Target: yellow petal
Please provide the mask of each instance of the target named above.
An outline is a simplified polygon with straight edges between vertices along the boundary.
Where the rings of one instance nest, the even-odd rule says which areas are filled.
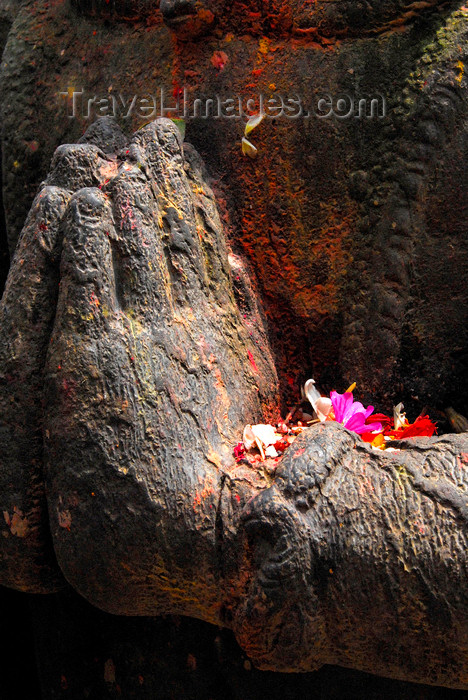
[[[372,446],[373,446],[380,449],[385,449],[385,441],[384,437],[381,433],[376,436],[372,442]]]
[[[260,113],[250,118],[249,119],[246,124],[245,129],[244,135],[246,136],[261,123],[264,117],[264,113]]]

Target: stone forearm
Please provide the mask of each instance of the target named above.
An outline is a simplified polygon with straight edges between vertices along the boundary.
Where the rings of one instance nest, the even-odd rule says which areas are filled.
[[[245,511],[247,557],[252,575],[236,614],[234,627],[241,642],[261,667],[288,670],[310,670],[324,663],[335,663],[389,676],[466,688],[468,671],[462,652],[468,640],[467,528],[468,506],[465,493],[467,484],[466,457],[468,442],[465,435],[419,440],[395,453],[376,452],[346,431],[331,423],[314,429],[300,437],[283,460],[274,484],[249,504]]]

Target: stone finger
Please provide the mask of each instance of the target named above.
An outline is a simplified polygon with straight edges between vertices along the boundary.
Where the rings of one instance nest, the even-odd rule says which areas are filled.
[[[58,284],[58,271],[61,247],[61,222],[70,194],[62,189],[50,186],[42,189],[34,201],[19,241],[0,307],[0,490],[1,530],[0,582],[5,585],[35,593],[52,592],[64,584],[53,555],[47,518],[42,465],[42,399],[44,365],[55,313]]]

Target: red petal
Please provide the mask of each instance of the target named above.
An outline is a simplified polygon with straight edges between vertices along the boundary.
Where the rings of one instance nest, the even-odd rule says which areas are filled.
[[[372,443],[376,436],[377,435],[371,432],[370,432],[368,433],[362,433],[360,437],[362,438],[362,440],[368,443]]]
[[[390,435],[398,439],[411,438],[411,437],[424,436],[430,437],[436,433],[437,433],[437,429],[436,424],[431,421],[428,416],[417,417],[415,422],[396,431],[391,431]]]

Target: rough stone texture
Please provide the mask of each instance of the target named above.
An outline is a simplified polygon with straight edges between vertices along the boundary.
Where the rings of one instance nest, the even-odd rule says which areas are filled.
[[[240,532],[246,532],[245,554],[250,562],[249,575],[243,570],[244,587],[238,606],[234,605],[234,629],[240,643],[259,668],[282,670],[319,668],[323,663],[333,663],[400,678],[464,688],[468,685],[468,669],[465,663],[468,639],[467,526],[468,441],[466,435],[422,438],[394,444],[402,450],[395,453],[377,453],[356,436],[333,424],[324,424],[302,434],[282,460],[272,486],[250,501],[244,510]]]
[[[3,192],[0,192],[0,294],[2,293],[8,272],[10,258],[9,253],[5,216],[3,206]],[[19,7],[18,3],[13,0],[0,0],[0,53],[4,53],[3,52],[14,17]],[[2,160],[2,150],[0,145],[0,163]]]
[[[411,684],[377,677],[343,668],[327,666],[315,673],[282,674],[256,670],[236,643],[231,631],[184,617],[134,618],[109,615],[94,608],[72,591],[46,596],[33,596],[0,587],[0,607],[2,623],[8,631],[8,640],[0,660],[2,700],[17,700],[18,696],[34,700],[111,700],[115,699],[136,700],[294,700],[303,697],[319,700],[456,700],[464,700],[466,692]],[[41,694],[35,664],[39,666]]]
[[[60,562],[65,574],[87,597],[94,597],[104,583],[93,562],[105,563],[105,548],[96,531],[114,538],[115,528],[128,534],[115,575],[123,587],[112,602],[104,590],[101,606],[123,613],[136,604],[133,614],[153,613],[154,600],[140,594],[141,585],[151,576],[158,594],[157,580],[173,577],[181,585],[180,573],[187,565],[196,607],[196,570],[213,579],[212,588],[216,590],[216,565],[203,559],[216,557],[214,530],[221,466],[232,461],[231,450],[245,424],[263,415],[266,421],[277,414],[277,380],[258,306],[241,262],[231,255],[232,276],[218,213],[198,156],[189,146],[183,154],[178,129],[168,120],[160,120],[139,131],[119,158],[107,156],[93,143],[60,146],[53,159],[51,171],[33,206],[16,252],[1,307],[2,401],[2,500],[4,543],[2,583],[33,591],[53,590],[37,540],[46,540],[41,447],[44,437],[48,456],[49,509],[56,553],[69,552],[74,532],[89,530],[88,562]],[[165,571],[166,534],[153,530],[167,509],[174,513],[180,529],[180,562],[172,574]],[[85,501],[110,497],[115,500],[121,490],[124,502],[115,501],[115,512],[104,508],[100,524],[86,514]],[[132,543],[139,540],[134,529],[139,522],[142,537],[156,546],[137,558]],[[85,139],[94,140],[113,126],[94,127]],[[76,466],[81,461],[97,472],[84,478]],[[129,511],[127,505],[126,474],[133,494]],[[192,464],[185,476],[176,464]],[[105,428],[99,439],[91,423]],[[95,568],[96,579],[82,573]],[[114,124],[116,143],[122,138]],[[121,516],[131,522],[115,524]],[[208,597],[208,587],[197,594]]]
[[[36,197],[18,245],[0,307],[0,483],[2,522],[2,556],[0,562],[2,584],[33,592],[50,591],[62,578],[56,574],[45,511],[44,481],[42,467],[43,435],[43,368],[55,314],[58,283],[58,268],[61,251],[59,227],[70,193],[60,187],[44,187]]]
[[[86,16],[93,17],[98,17],[101,19],[125,21],[131,22],[138,21],[145,19],[149,21],[157,21],[158,13],[158,3],[153,0],[71,0],[71,4],[74,9]]]
[[[223,466],[232,462],[232,448],[246,423],[258,416],[275,415],[276,376],[265,335],[245,298],[242,318],[236,304],[221,226],[211,192],[202,177],[196,156],[183,157],[177,128],[167,119],[138,130],[109,182],[100,189],[86,186],[71,197],[64,219],[65,238],[61,264],[61,283],[45,374],[45,423],[48,501],[52,535],[60,566],[69,582],[92,602],[114,613],[148,614],[171,610],[211,620],[218,620],[219,586],[215,523]],[[69,172],[68,153],[58,149],[56,171]],[[119,583],[111,596],[105,581],[109,578]],[[61,182],[61,176],[52,176],[48,181]],[[73,159],[82,159],[73,146]],[[83,535],[89,544],[81,548]]]
[[[3,51],[7,38],[8,32],[10,31],[12,23],[19,9],[19,3],[14,0],[0,0],[0,43],[1,51]]]
[[[259,304],[240,259],[228,254],[216,205],[201,159],[191,146],[183,147],[177,127],[169,120],[157,120],[139,130],[117,155],[100,149],[101,136],[120,146],[125,142],[116,125],[108,121],[96,125],[80,144],[60,146],[21,236],[1,305],[2,404],[0,492],[3,517],[1,583],[23,590],[51,592],[65,580],[93,605],[119,615],[185,614],[232,629],[244,650],[259,669],[305,672],[332,663],[402,679],[468,689],[467,465],[468,434],[394,443],[400,452],[377,452],[336,423],[314,426],[299,437],[274,472],[233,461],[232,451],[245,423],[273,419],[278,415],[277,379]],[[50,533],[58,566],[50,550]],[[45,513],[44,478],[49,520]]]
[[[126,23],[111,25],[86,16],[72,8],[67,0],[39,1],[22,3],[14,21],[4,53],[1,74],[2,110],[2,130],[4,145],[3,179],[10,250],[14,249],[27,213],[40,184],[48,172],[51,158],[59,144],[77,142],[95,118],[83,116],[81,108],[77,119],[69,119],[70,103],[61,92],[84,89],[88,100],[95,94],[107,96],[109,86],[118,94],[126,96],[148,92],[147,79],[159,85],[171,85],[170,44],[168,33],[159,15],[148,33],[143,22],[136,26]],[[142,125],[141,119],[121,120],[129,132]],[[120,4],[111,1],[107,7],[114,8]]]
[[[43,416],[44,366],[55,317],[59,282],[59,269],[62,252],[63,220],[72,192],[76,189],[101,185],[115,169],[115,160],[110,160],[95,145],[60,146],[52,162],[50,175],[34,201],[20,238],[0,306],[0,418],[1,468],[0,473],[3,546],[1,565],[2,583],[33,592],[47,592],[65,584],[57,568],[52,550],[46,514],[42,465],[43,457]],[[97,132],[94,127],[88,137],[92,140]],[[117,128],[116,139],[122,138]]]
[[[36,700],[127,700],[294,700],[303,697],[319,700],[455,700],[465,700],[466,692],[396,681],[337,667],[327,666],[314,673],[283,674],[257,670],[236,643],[232,632],[197,620],[182,617],[136,618],[109,615],[93,607],[71,590],[47,596],[34,596],[0,587],[0,607],[2,623],[7,633],[7,641],[0,660],[2,700],[16,700],[20,697]]]
[[[300,383],[312,373],[326,390],[358,379],[360,391],[389,411],[396,396],[417,414],[425,404],[437,410],[449,405],[466,414],[466,352],[466,188],[466,10],[462,2],[370,2],[279,2],[264,3],[164,1],[161,15],[148,15],[148,3],[141,7],[141,20],[127,13],[130,3],[76,2],[74,11],[66,2],[27,2],[16,18],[5,52],[1,80],[5,158],[4,183],[10,239],[12,247],[54,149],[59,143],[76,141],[87,125],[86,118],[68,119],[62,92],[73,86],[92,95],[156,95],[163,86],[169,101],[184,86],[191,105],[195,98],[239,95],[245,102],[259,94],[298,96],[313,114],[322,95],[387,98],[387,116],[382,119],[268,119],[251,135],[260,153],[255,163],[240,154],[242,124],[237,119],[187,119],[187,140],[194,144],[218,179],[217,194],[232,244],[249,258],[259,281],[272,330],[283,396],[287,402],[297,395]],[[121,121],[129,132],[148,119],[135,113]],[[111,16],[133,20],[108,24]],[[161,25],[163,17],[173,34]]]
[[[0,2],[0,42],[8,39],[0,71],[4,194],[11,251],[57,146],[62,145],[25,225],[1,308],[0,353],[0,490],[3,508],[0,581],[23,590],[48,592],[65,585],[53,551],[44,495],[43,435],[46,441],[48,493],[52,534],[62,571],[95,605],[126,614],[181,612],[233,627],[247,654],[264,668],[309,669],[333,662],[396,677],[466,688],[466,519],[462,502],[466,436],[437,439],[393,456],[371,453],[333,425],[304,436],[282,465],[277,478],[229,462],[229,451],[242,423],[274,412],[276,388],[269,350],[263,363],[254,348],[267,347],[259,308],[244,269],[247,258],[265,304],[285,404],[297,396],[300,383],[312,373],[326,390],[358,379],[360,391],[388,411],[396,397],[416,416],[423,405],[467,412],[466,121],[466,9],[462,2],[279,2],[200,2],[163,0],[160,15],[154,2],[31,0],[21,3]],[[162,86],[170,100],[186,86],[189,106],[202,97],[298,95],[312,112],[323,95],[386,96],[387,116],[382,119],[267,119],[251,136],[260,153],[254,162],[240,155],[243,120],[187,119],[186,136],[208,165],[226,233],[235,253],[228,264],[213,199],[196,153],[187,147],[183,174],[173,132],[161,155],[147,127],[127,150],[123,134],[101,121],[82,137],[90,122],[83,113],[69,120],[63,91],[84,88],[86,96],[158,94]],[[219,368],[193,346],[199,328],[215,345]],[[127,135],[149,119],[121,108],[119,120]],[[149,698],[128,670],[117,671],[127,693]],[[439,697],[435,691],[393,685],[395,697]],[[226,430],[218,427],[225,414],[216,402],[223,382],[232,404]],[[45,697],[71,696],[50,670]],[[42,617],[67,630],[68,616],[45,605]],[[118,696],[118,687],[94,681],[97,698]],[[284,684],[280,697],[307,695],[306,685]],[[147,623],[135,620],[132,649]],[[198,245],[193,229],[202,226],[208,246]],[[253,392],[252,378],[264,378],[263,396]],[[184,214],[185,228],[167,203],[168,197]],[[345,675],[337,697],[352,697]],[[249,685],[237,697],[261,697]],[[370,680],[357,697],[372,697]],[[148,225],[161,238],[145,236]],[[222,325],[213,315],[223,306]],[[239,688],[239,670],[230,677]]]

